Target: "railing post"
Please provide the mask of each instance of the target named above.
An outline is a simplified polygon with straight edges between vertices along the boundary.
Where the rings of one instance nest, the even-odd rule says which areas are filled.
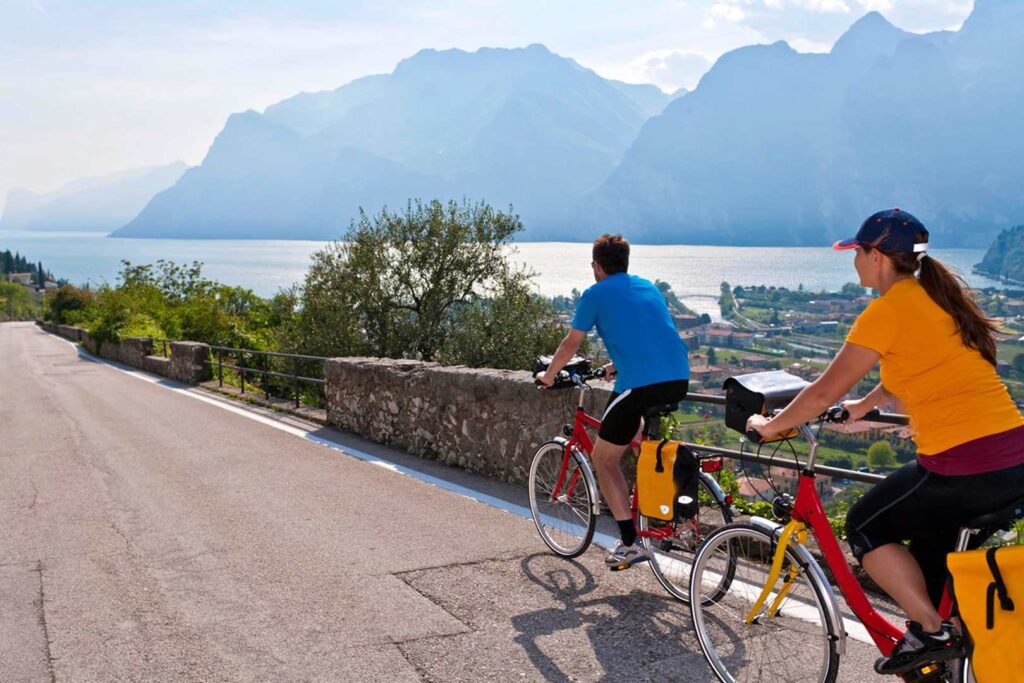
[[[218,376],[219,387],[223,387],[223,349],[217,349]]]
[[[244,354],[240,348],[236,353],[236,362],[240,378],[240,393],[245,394],[245,375]]]
[[[292,359],[292,367],[293,373],[292,375],[294,392],[295,406],[297,409],[300,405],[300,391],[298,377],[299,370],[298,365],[298,358],[294,357]]]
[[[269,401],[270,397],[269,388],[269,376],[268,374],[270,357],[264,353],[263,358],[263,371],[262,378],[265,397],[265,400]]]

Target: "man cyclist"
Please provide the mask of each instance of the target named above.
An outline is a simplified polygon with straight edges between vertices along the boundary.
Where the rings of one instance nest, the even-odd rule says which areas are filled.
[[[628,273],[630,244],[620,235],[604,234],[593,243],[592,266],[596,283],[586,290],[581,297],[569,332],[560,344],[547,370],[537,375],[538,382],[551,387],[557,374],[573,356],[588,332],[596,327],[612,361],[605,369],[616,379],[592,453],[601,491],[620,529],[621,543],[605,560],[612,569],[622,569],[649,559],[637,536],[628,499],[628,488],[620,467],[621,457],[642,428],[642,415],[649,407],[681,401],[687,393],[689,374],[687,348],[676,330],[663,295],[652,282]]]

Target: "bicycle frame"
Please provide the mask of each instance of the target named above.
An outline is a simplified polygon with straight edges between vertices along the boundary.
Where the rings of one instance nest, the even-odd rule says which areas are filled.
[[[584,393],[581,385],[579,402],[577,407],[571,436],[564,446],[565,454],[560,472],[552,491],[551,500],[554,501],[563,491],[572,491],[582,475],[581,470],[577,469],[573,472],[567,486],[565,480],[570,460],[569,454],[573,448],[587,454],[588,461],[594,445],[587,428],[600,429],[601,422],[586,413],[583,407]],[[637,529],[637,537],[658,540],[670,539],[674,532],[675,522],[658,525],[646,530]],[[636,491],[635,486],[631,498],[631,508],[634,524],[638,526],[638,508],[636,502]],[[593,502],[595,515],[600,513],[600,491],[595,489]],[[641,442],[633,439],[630,444],[631,448],[638,448]],[[696,515],[690,522],[696,526],[698,522]]]
[[[814,536],[843,596],[856,617],[860,620],[883,655],[889,656],[904,632],[884,617],[871,605],[862,587],[852,572],[826,515],[815,485],[814,458],[818,441],[806,424],[800,430],[811,446],[807,464],[801,473],[796,496],[792,506],[790,521],[783,527],[766,584],[746,619],[749,624],[760,612],[778,581],[787,547],[795,536],[799,545],[804,545],[808,528]],[[799,571],[797,567],[791,567],[782,587],[769,607],[768,616],[774,616]],[[948,619],[952,610],[952,602],[946,588],[939,611],[944,620]]]

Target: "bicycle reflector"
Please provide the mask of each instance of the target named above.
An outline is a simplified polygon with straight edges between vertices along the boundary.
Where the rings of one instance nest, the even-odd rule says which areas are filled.
[[[701,470],[706,473],[714,473],[722,470],[723,466],[723,462],[721,458],[714,459],[705,459],[701,460]]]

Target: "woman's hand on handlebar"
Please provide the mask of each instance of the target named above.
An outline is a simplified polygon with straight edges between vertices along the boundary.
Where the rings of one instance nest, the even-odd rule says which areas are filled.
[[[847,422],[854,422],[863,419],[864,416],[876,407],[867,403],[867,397],[861,399],[841,401],[840,406],[848,412]]]
[[[535,381],[546,388],[551,388],[554,383],[554,377],[550,376],[547,371],[541,372],[535,374]]]
[[[768,438],[776,433],[768,429],[767,426],[769,420],[766,416],[755,414],[749,417],[746,424],[746,429],[747,433],[755,432],[761,436],[761,441]]]

